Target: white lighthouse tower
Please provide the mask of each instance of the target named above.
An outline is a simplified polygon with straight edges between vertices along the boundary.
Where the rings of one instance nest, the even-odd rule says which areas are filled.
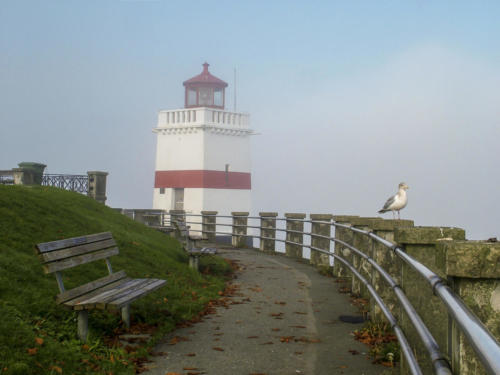
[[[251,201],[251,179],[250,136],[252,132],[249,125],[249,114],[225,111],[225,90],[227,83],[212,75],[208,70],[209,64],[204,63],[202,73],[184,82],[185,90],[185,105],[184,109],[165,110],[159,112],[157,127],[152,130],[157,134],[155,181],[153,199],[153,208],[166,210],[182,209],[189,213],[198,214],[202,211],[217,211],[223,215],[228,215],[232,211],[250,211]]]

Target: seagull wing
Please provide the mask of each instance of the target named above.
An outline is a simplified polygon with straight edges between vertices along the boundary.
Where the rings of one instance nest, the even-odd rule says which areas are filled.
[[[380,213],[382,213],[388,210],[390,210],[391,205],[393,205],[394,204],[396,199],[396,195],[392,196],[391,196],[386,202],[383,207],[379,212]]]

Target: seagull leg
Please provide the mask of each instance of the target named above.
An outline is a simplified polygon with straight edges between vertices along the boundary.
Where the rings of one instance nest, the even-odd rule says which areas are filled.
[[[395,220],[395,212],[396,211],[392,210],[393,216],[393,220]]]
[[[398,210],[398,220],[400,220],[400,210]]]

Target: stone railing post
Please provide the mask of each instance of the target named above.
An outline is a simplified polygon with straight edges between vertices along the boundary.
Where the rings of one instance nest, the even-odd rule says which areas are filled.
[[[448,342],[449,330],[447,309],[438,297],[434,295],[429,283],[406,263],[401,262],[401,287],[422,320],[436,340],[442,353],[446,355],[451,349]],[[443,267],[442,260],[436,246],[439,242],[451,240],[465,240],[465,233],[464,229],[443,227],[411,227],[401,228],[397,227],[394,232],[394,241],[400,245],[404,246],[406,253],[430,269],[441,277],[447,279]],[[432,362],[423,346],[416,331],[404,312],[401,315],[400,325],[418,360],[423,373],[428,374],[433,373]],[[408,370],[406,362],[401,359],[401,374],[407,374]]]
[[[260,239],[260,250],[266,252],[275,252],[276,224],[276,218],[279,214],[276,212],[259,212],[261,226],[260,235],[261,237],[274,238],[272,239]]]
[[[437,252],[438,264],[442,265],[451,287],[484,324],[495,338],[500,342],[500,243],[477,241],[441,241],[437,246]],[[449,348],[453,373],[463,375],[488,374],[454,321],[450,321],[448,325],[451,329]]]
[[[100,171],[87,171],[88,179],[88,188],[87,195],[92,198],[101,203],[105,204],[107,198],[106,195],[106,181],[108,173]]]
[[[372,241],[372,249],[371,256],[375,262],[388,272],[398,285],[401,285],[400,271],[402,266],[401,261],[394,253],[393,251],[377,241]],[[376,291],[381,297],[386,304],[393,315],[399,320],[400,314],[399,302],[394,293],[387,283],[375,269],[371,270],[371,283]],[[381,218],[373,220],[370,224],[372,230],[374,234],[389,241],[394,243],[394,230],[398,227],[413,227],[413,220],[385,220]],[[370,316],[372,321],[386,321],[385,317],[378,305],[375,302],[373,298],[370,298]]]
[[[335,227],[335,238],[344,242],[352,246],[353,240],[353,232],[349,229],[339,227]],[[336,277],[347,278],[352,278],[351,272],[347,269],[338,261],[334,261],[333,275]],[[348,261],[352,263],[352,251],[347,248],[339,243],[335,243],[334,249],[334,253],[342,257]],[[340,215],[336,215],[332,217],[336,223],[344,225],[351,225],[351,221],[360,216]]]
[[[372,243],[369,237],[361,233],[353,232],[352,235],[353,240],[352,245],[363,253],[368,256],[372,256]],[[371,265],[364,259],[354,252],[351,252],[351,256],[352,264],[363,277],[369,281],[371,280]],[[379,218],[367,217],[352,218],[351,223],[353,227],[366,231],[371,231],[371,223]],[[352,277],[351,290],[353,294],[358,295],[364,298],[369,298],[370,296],[366,288],[357,277]]]
[[[310,214],[310,219],[312,220],[311,227],[311,246],[330,252],[330,241],[332,240],[316,236],[317,235],[331,237],[331,226],[330,222],[334,215],[328,214]],[[330,257],[326,254],[321,253],[311,248],[310,263],[320,269],[327,272],[330,270]]]
[[[207,241],[211,243],[216,243],[216,219],[217,211],[201,211],[202,219],[202,238]]]
[[[169,210],[170,217],[170,221],[171,225],[174,229],[173,234],[178,240],[184,240],[184,238],[179,238],[178,239],[179,234],[182,237],[182,234],[178,233],[179,232],[175,229],[174,222],[177,222],[184,223],[180,225],[186,225],[186,229],[188,227],[185,223],[186,219],[185,218],[185,211],[183,210]]]
[[[232,212],[233,219],[232,234],[232,246],[237,247],[247,247],[247,229],[249,212]]]
[[[285,213],[286,221],[286,241],[293,242],[297,244],[292,244],[286,243],[285,247],[286,251],[286,255],[290,257],[301,259],[303,258],[303,233],[295,233],[295,231],[300,232],[304,232],[304,222],[298,220],[304,220],[307,214],[299,213]]]

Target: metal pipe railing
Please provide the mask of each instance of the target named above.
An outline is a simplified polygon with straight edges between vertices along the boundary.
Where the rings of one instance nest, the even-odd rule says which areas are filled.
[[[430,285],[434,294],[440,298],[459,328],[464,334],[487,371],[491,374],[500,374],[500,345],[483,324],[451,289],[447,286],[445,281],[424,265],[405,253],[404,249],[383,238],[371,232],[333,221],[316,221],[305,219],[243,216],[244,218],[258,220],[264,218],[279,221],[290,221],[308,223],[328,224],[335,227],[347,229],[354,233],[365,235],[388,248],[426,280]],[[278,232],[295,233],[317,238],[323,238],[341,244],[366,260],[382,277],[393,291],[412,324],[415,328],[424,346],[429,354],[436,374],[451,374],[449,364],[440,351],[436,341],[417,313],[400,287],[385,270],[381,267],[370,257],[346,242],[332,237],[309,232],[300,231],[271,227],[266,227],[236,224],[215,223],[211,225],[231,227],[243,227],[262,230],[274,230]],[[386,312],[378,302],[383,302],[373,288],[368,286],[366,281],[351,264],[337,254],[333,254],[323,249],[319,249],[303,243],[299,243],[274,237],[213,231],[197,230],[204,233],[231,235],[239,237],[256,238],[263,240],[270,240],[304,247],[327,254],[340,262],[349,269],[362,282],[386,316]],[[406,338],[400,336],[395,330],[406,357],[411,358],[412,354],[408,345],[409,354],[403,348]],[[211,215],[220,218],[234,218],[233,216]],[[185,214],[185,216],[203,216],[197,215]],[[192,224],[202,224],[200,221]],[[416,367],[411,371],[417,371]],[[417,374],[422,372],[411,372]]]

